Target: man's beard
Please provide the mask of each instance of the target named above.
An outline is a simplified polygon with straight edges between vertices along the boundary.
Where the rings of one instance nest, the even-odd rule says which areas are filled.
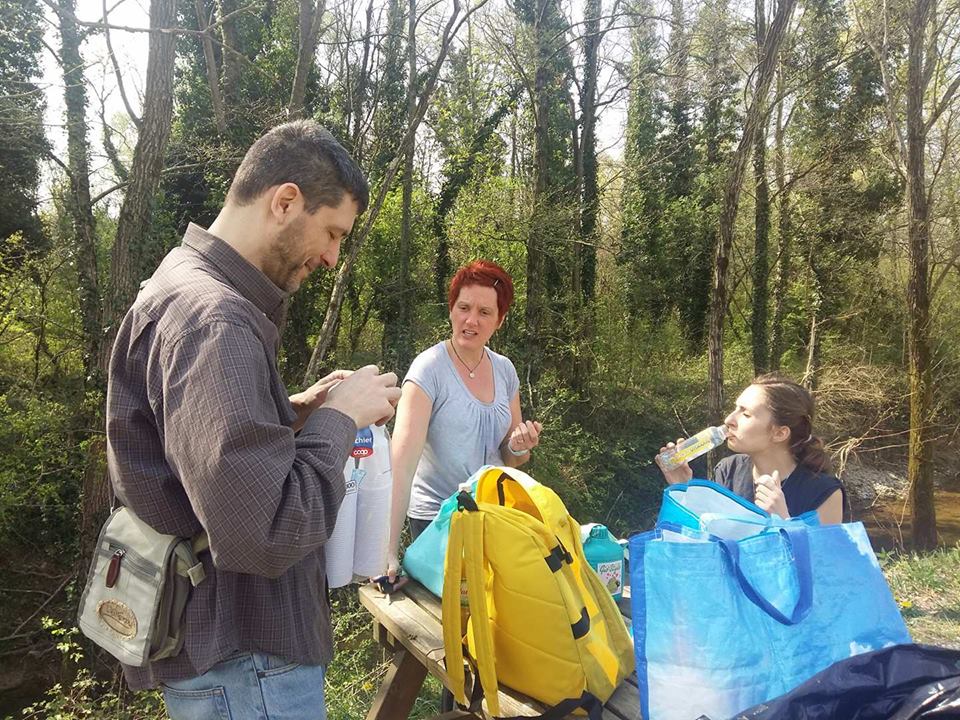
[[[303,246],[303,230],[306,222],[301,218],[282,231],[276,238],[268,250],[263,261],[263,272],[276,285],[286,292],[293,293],[299,288],[301,281],[298,277],[303,267],[303,260],[301,250]]]

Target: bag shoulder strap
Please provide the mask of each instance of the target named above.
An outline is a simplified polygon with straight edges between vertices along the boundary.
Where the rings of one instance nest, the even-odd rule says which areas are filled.
[[[463,705],[467,705],[463,647],[464,635],[461,622],[460,589],[462,578],[466,576],[471,627],[474,643],[479,682],[487,698],[490,714],[499,716],[498,685],[494,660],[493,640],[485,589],[483,559],[484,513],[468,493],[460,492],[460,508],[452,517],[446,557],[442,606],[442,613],[447,670],[452,682],[456,699]]]

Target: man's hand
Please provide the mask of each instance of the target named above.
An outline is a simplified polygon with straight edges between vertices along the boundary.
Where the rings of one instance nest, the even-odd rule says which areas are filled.
[[[775,470],[771,475],[761,475],[755,479],[755,503],[769,513],[778,515],[784,519],[789,519],[790,515],[787,507],[785,497],[782,490],[779,472]]]
[[[376,365],[368,365],[359,369],[327,391],[326,399],[321,406],[335,409],[352,418],[359,429],[373,424],[382,425],[393,416],[401,393],[400,389],[397,385],[397,376],[393,372],[380,374]]]
[[[325,402],[330,389],[338,383],[351,375],[353,371],[347,370],[335,370],[302,392],[290,396],[289,400],[297,416],[292,426],[295,431],[299,431],[303,426],[311,413]]]

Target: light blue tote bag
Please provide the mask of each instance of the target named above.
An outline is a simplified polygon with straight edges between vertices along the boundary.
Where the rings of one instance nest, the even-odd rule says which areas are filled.
[[[784,693],[840,659],[911,640],[861,523],[818,526],[814,517],[785,521],[773,517],[768,525],[756,517],[732,518],[728,514],[697,511],[698,523],[712,526],[709,533],[668,521],[660,522],[654,531],[633,536],[629,542],[632,615],[642,716],[647,720],[691,720],[702,715],[724,718]],[[764,514],[758,507],[751,515]]]
[[[442,596],[444,572],[444,564],[449,533],[451,517],[457,510],[457,492],[442,503],[437,515],[410,546],[406,549],[402,561],[402,566],[407,575],[414,578],[438,597]],[[489,466],[484,466],[468,479],[471,494],[475,496],[477,480]]]
[[[758,533],[771,526],[780,526],[798,520],[809,525],[819,525],[819,518],[814,510],[787,521],[766,511],[722,486],[706,480],[695,479],[686,484],[671,485],[664,489],[660,512],[657,521],[657,525],[670,523],[734,539],[739,539]]]

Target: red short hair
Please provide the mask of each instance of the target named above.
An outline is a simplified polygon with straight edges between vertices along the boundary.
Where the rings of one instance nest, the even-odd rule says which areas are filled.
[[[475,260],[459,269],[451,280],[448,295],[448,309],[452,311],[454,305],[463,287],[474,285],[493,288],[497,294],[498,320],[503,318],[509,310],[514,298],[513,282],[509,274],[500,266],[494,262],[483,260]]]

